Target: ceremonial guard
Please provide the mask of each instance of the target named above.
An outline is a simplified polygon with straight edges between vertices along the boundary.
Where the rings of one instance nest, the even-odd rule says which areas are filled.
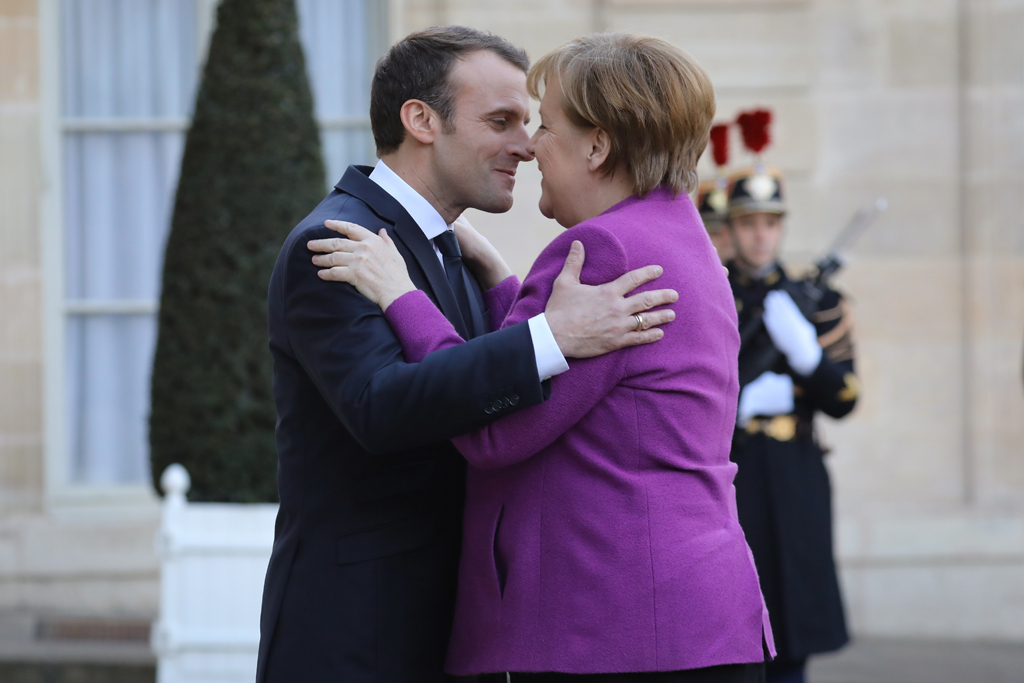
[[[755,559],[779,655],[767,668],[768,682],[803,683],[808,655],[840,649],[848,640],[834,558],[830,481],[823,459],[827,451],[818,441],[814,421],[818,411],[837,419],[851,412],[858,396],[852,337],[852,321],[842,296],[826,284],[790,280],[778,259],[785,209],[781,174],[759,162],[752,168],[732,174],[729,192],[729,229],[735,253],[728,266],[739,317],[742,344],[739,361],[741,391],[732,458],[738,465],[736,486],[739,517]],[[768,111],[742,115],[738,121],[747,147],[758,154],[767,144]]]
[[[725,264],[733,258],[731,238],[727,229],[729,197],[729,180],[724,171],[729,159],[728,136],[729,124],[719,124],[713,126],[710,132],[710,146],[712,153],[712,159],[716,167],[716,174],[714,178],[701,182],[698,188],[696,204],[705,227],[722,263]]]

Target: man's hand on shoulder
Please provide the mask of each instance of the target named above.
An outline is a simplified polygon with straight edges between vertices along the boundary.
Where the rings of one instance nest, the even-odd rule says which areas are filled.
[[[650,310],[678,301],[678,292],[670,289],[654,290],[627,297],[631,291],[662,276],[663,268],[654,265],[631,271],[611,282],[597,286],[583,285],[580,280],[585,255],[582,243],[574,240],[561,272],[554,282],[552,293],[545,308],[545,318],[564,357],[583,358],[601,355],[625,347],[652,343],[664,337],[664,332],[657,327],[675,319],[675,312],[669,309]]]

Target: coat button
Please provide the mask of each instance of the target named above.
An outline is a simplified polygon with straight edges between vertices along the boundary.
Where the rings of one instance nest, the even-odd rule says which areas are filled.
[[[518,395],[513,393],[510,398],[509,401],[512,407],[518,405],[520,398]]]
[[[493,413],[494,412],[491,406],[486,406],[484,412],[489,415]]]

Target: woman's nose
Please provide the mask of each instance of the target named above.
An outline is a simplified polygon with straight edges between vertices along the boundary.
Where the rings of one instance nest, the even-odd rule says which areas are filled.
[[[536,144],[539,133],[539,129],[528,141],[526,145],[526,151],[529,155],[530,159],[536,158],[535,157]]]

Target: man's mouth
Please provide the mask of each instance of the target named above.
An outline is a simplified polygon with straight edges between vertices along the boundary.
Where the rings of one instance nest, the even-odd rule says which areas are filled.
[[[513,178],[514,179],[516,172],[516,170],[512,169],[513,170],[503,169],[495,169],[497,172],[505,174]]]

